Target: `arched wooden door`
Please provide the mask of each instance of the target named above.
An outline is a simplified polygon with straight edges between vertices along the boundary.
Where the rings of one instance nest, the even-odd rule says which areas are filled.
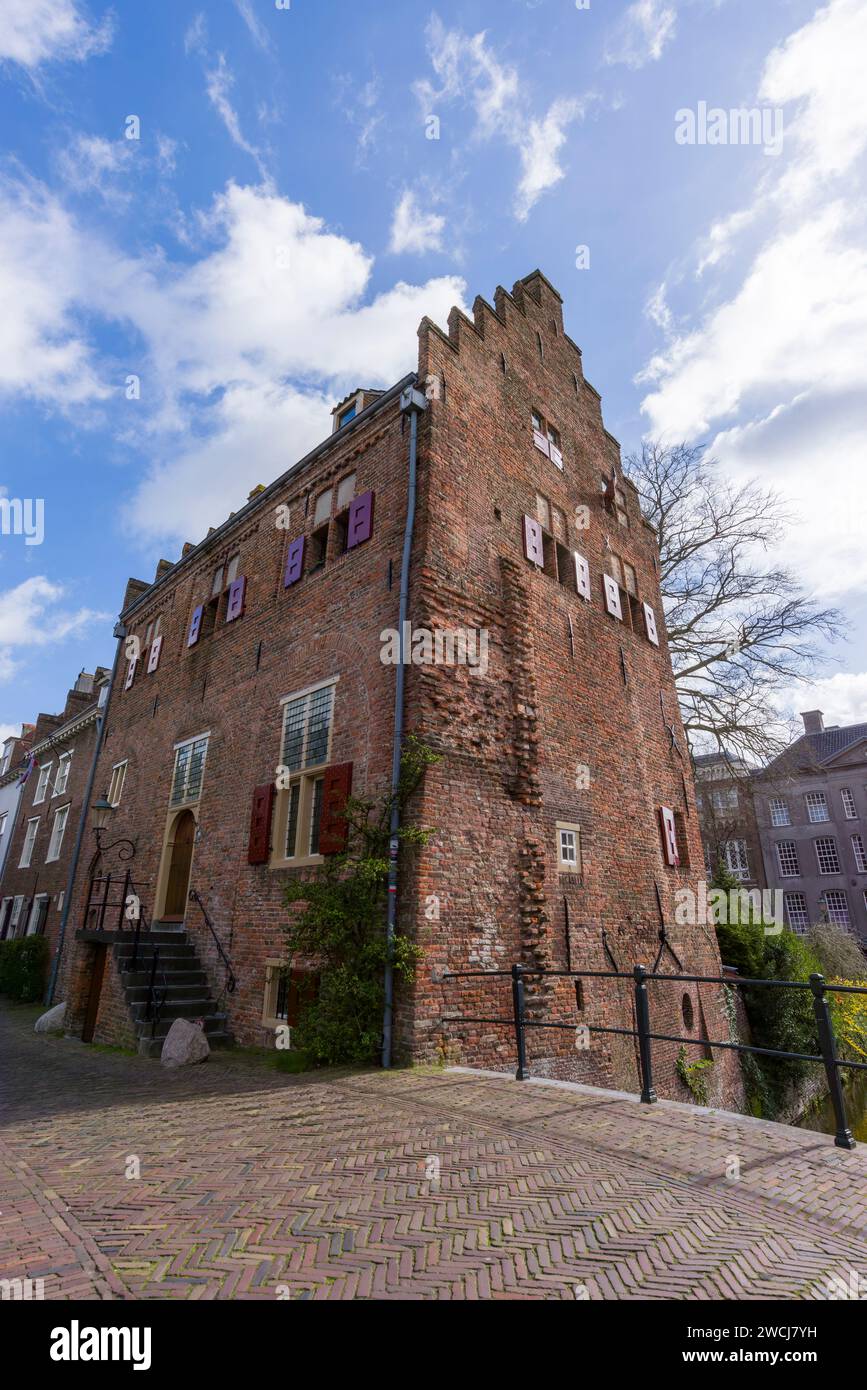
[[[185,810],[179,816],[174,826],[163,919],[167,921],[182,921],[185,915],[196,826],[195,819],[191,811]]]

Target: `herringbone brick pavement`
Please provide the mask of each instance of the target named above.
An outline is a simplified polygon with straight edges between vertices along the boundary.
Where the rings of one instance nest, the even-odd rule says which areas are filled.
[[[867,1277],[867,1150],[838,1151],[827,1136],[667,1103],[648,1108],[615,1094],[457,1071],[371,1072],[292,1077],[253,1068],[228,1057],[168,1075],[155,1061],[96,1052],[75,1041],[35,1037],[29,1015],[0,1011],[2,1132],[0,1154],[0,1278],[43,1277],[48,1298],[761,1299],[825,1298],[830,1275]]]

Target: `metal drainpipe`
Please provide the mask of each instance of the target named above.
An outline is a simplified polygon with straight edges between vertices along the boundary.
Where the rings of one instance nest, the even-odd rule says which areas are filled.
[[[128,632],[122,621],[115,625],[113,634],[117,639],[116,652],[107,688],[104,709],[98,719],[98,733],[80,815],[76,839],[65,891],[63,909],[56,950],[45,1000],[46,1007],[51,1008],[57,981],[74,886],[87,820],[98,760],[101,752],[112,693],[121,656],[121,645]]]
[[[386,1069],[391,1067],[393,1020],[393,971],[392,954],[395,932],[397,904],[398,857],[400,812],[397,798],[400,776],[404,714],[405,656],[405,628],[408,600],[409,578],[416,502],[418,414],[427,409],[427,399],[423,392],[411,385],[400,396],[400,410],[410,414],[410,435],[408,499],[401,568],[399,603],[399,659],[396,676],[391,798],[387,914],[386,961],[384,983],[384,1000],[382,1066]]]

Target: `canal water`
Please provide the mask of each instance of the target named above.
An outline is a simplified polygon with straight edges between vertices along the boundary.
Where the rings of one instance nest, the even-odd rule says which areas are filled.
[[[867,1073],[856,1073],[856,1078],[851,1086],[847,1086],[844,1093],[846,1110],[849,1126],[855,1139],[867,1142]],[[833,1135],[836,1129],[830,1097],[801,1121],[799,1127]]]

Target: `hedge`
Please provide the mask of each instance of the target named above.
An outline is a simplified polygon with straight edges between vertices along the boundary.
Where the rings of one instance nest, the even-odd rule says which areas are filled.
[[[26,936],[19,938],[0,942],[0,993],[23,1002],[35,1002],[42,998],[45,987],[45,978],[48,961],[48,942],[44,936]]]

